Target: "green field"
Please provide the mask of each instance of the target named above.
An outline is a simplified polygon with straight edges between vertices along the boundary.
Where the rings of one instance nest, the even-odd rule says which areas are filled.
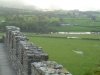
[[[70,35],[52,34],[36,35],[31,33],[26,33],[28,37],[29,35],[29,40],[35,44],[42,47],[45,52],[49,54],[49,60],[52,60],[58,62],[60,64],[61,64],[69,71],[74,75],[80,75],[86,70],[90,69],[94,69],[96,63],[97,64],[99,62],[100,58],[100,52],[99,54],[100,50],[99,51],[100,47],[100,42],[97,40],[83,40],[80,38],[90,38],[99,39],[100,37],[100,35]],[[39,37],[42,36],[53,36],[62,37],[66,37],[70,36],[69,37],[73,36],[75,37],[79,37],[79,39],[69,39],[55,38]],[[73,52],[75,51],[82,51],[83,53],[84,54],[80,54]]]
[[[1,37],[6,34],[4,33],[0,33],[0,37]]]
[[[61,27],[53,26],[48,26],[52,29],[54,29],[58,31],[72,31],[81,32],[79,31],[84,32],[88,31],[87,32],[94,30],[99,31],[100,29],[100,18],[96,16],[96,21],[93,22],[90,18],[84,17],[78,17],[72,18],[74,17],[71,18],[67,17],[63,17],[63,22],[70,24],[69,26],[59,26]],[[55,21],[59,21],[59,18],[54,18],[54,17],[50,19],[46,18],[46,19],[52,21],[50,22]],[[78,25],[75,25],[76,24]]]
[[[92,14],[93,16],[100,17],[100,14]]]
[[[100,29],[100,17],[98,16],[96,16],[96,21],[92,21],[90,18],[86,17],[71,17],[73,18],[69,17],[63,17],[63,22],[70,24],[69,26],[59,26],[61,27],[53,26],[48,26],[52,29],[54,29],[58,31],[72,31],[81,32],[79,31],[84,32],[88,31],[87,32],[94,30],[99,31]],[[51,18],[51,20],[55,20],[59,21],[59,19],[57,18]],[[75,25],[76,24],[78,25]]]
[[[6,19],[2,16],[0,16],[0,23],[4,20]]]
[[[83,26],[63,26],[59,27],[55,26],[50,26],[51,29],[54,29],[60,32],[62,31],[63,32],[68,32],[66,31],[73,32],[91,32],[93,30],[100,30],[100,27],[96,26],[98,27],[94,27],[90,26],[92,27],[88,26],[90,27],[86,26],[87,27]]]
[[[91,34],[87,35],[89,34],[83,34],[85,35],[81,34],[80,35],[78,34],[42,34],[36,35],[36,33],[32,33],[24,32],[28,37],[35,37],[33,36],[38,37],[49,37],[47,36],[54,37],[67,37],[65,38],[70,37],[78,37],[78,39],[87,38],[96,39],[100,39],[100,35],[98,34]]]
[[[29,40],[38,46],[42,47],[44,51],[48,54],[49,54],[49,60],[55,61],[60,64],[61,64],[70,72],[74,75],[83,75],[81,74],[85,72],[85,70],[93,69],[95,68],[95,64],[99,63],[100,57],[100,53],[98,52],[100,52],[99,48],[100,50],[100,35],[98,34],[83,34],[85,35],[81,34],[80,35],[76,34],[72,35],[73,34],[64,35],[66,34],[40,34],[36,35],[35,33],[24,33],[28,36]],[[76,39],[68,39],[64,37],[79,37]],[[74,52],[76,51],[81,51],[82,53],[82,54]],[[90,40],[86,40],[82,39],[83,38],[89,38]],[[3,36],[4,34],[5,33],[0,33],[0,36]],[[55,37],[59,37],[60,38],[55,38]],[[92,40],[90,39],[94,39],[96,40]],[[97,40],[95,39],[99,39],[99,40]],[[65,38],[62,38],[63,37]]]
[[[0,20],[3,20],[6,19],[2,16],[0,16]]]

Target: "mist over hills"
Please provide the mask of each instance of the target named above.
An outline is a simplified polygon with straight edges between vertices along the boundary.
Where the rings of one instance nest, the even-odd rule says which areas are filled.
[[[7,7],[17,8],[28,9],[39,9],[39,8],[33,5],[26,5],[24,1],[22,0],[0,0],[0,6]]]
[[[41,9],[41,7],[39,7],[32,5],[27,5],[24,0],[0,0],[0,6],[7,7],[19,8],[28,9]],[[92,7],[88,8],[84,8],[85,10],[89,11],[93,10],[91,11],[100,11],[100,9],[96,9]],[[51,6],[50,10],[51,9],[55,9],[54,10],[58,9],[62,9],[58,6],[53,6],[55,5]],[[48,9],[49,9],[49,8],[48,7]],[[73,8],[73,10],[74,10],[74,9]]]
[[[17,6],[24,5],[24,2],[23,1],[15,0],[0,0],[0,6],[10,6],[8,7],[14,6],[12,7]]]

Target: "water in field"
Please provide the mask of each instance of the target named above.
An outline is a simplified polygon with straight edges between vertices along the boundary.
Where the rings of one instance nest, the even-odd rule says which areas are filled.
[[[70,39],[72,38],[73,39],[78,38],[80,37],[66,37]]]
[[[57,34],[91,34],[91,32],[57,32]]]
[[[100,34],[100,32],[56,32],[56,34]],[[51,33],[53,33],[52,31]]]
[[[81,51],[72,50],[75,52],[75,53],[83,55],[83,52]]]

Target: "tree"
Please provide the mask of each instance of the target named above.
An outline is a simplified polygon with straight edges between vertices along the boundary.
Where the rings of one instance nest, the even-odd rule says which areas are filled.
[[[92,21],[96,21],[96,20],[95,16],[92,16],[91,19]]]
[[[51,24],[54,26],[60,26],[60,25],[59,21],[53,21]]]
[[[62,22],[63,22],[63,18],[59,18],[59,21]]]

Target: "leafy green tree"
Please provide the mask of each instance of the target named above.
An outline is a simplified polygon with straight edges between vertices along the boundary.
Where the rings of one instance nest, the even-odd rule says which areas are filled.
[[[62,22],[63,22],[63,18],[59,18],[59,21]]]

